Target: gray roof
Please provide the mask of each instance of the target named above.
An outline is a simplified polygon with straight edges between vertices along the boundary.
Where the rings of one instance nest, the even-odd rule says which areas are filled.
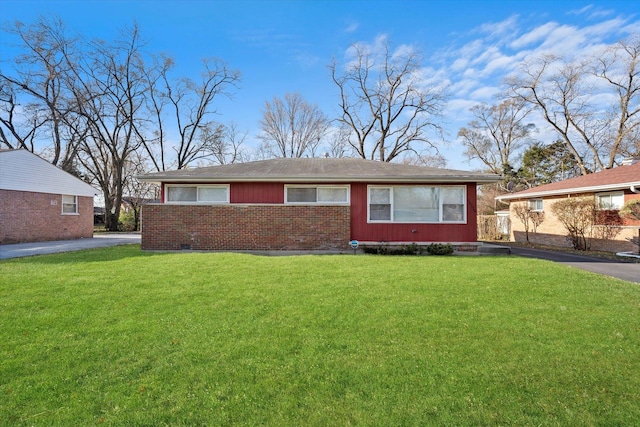
[[[138,176],[139,180],[151,182],[283,182],[291,183],[300,182],[319,182],[323,183],[338,182],[473,182],[487,183],[499,181],[500,177],[494,174],[445,169],[376,161],[354,158],[279,158],[261,161],[159,172]]]

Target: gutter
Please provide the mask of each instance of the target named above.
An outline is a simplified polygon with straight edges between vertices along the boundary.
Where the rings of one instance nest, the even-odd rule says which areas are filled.
[[[516,199],[528,199],[538,197],[561,195],[587,193],[592,193],[616,190],[623,190],[628,188],[635,193],[640,194],[640,182],[633,183],[625,183],[613,184],[588,187],[580,187],[546,191],[531,192],[524,194],[512,193],[514,194],[506,194],[495,197],[499,201],[506,201]]]
[[[491,176],[487,177],[459,176],[454,177],[448,176],[417,176],[395,177],[354,177],[354,176],[318,178],[319,177],[279,177],[275,178],[271,177],[193,177],[147,176],[144,175],[135,177],[140,181],[159,183],[165,182],[178,183],[213,183],[254,182],[297,183],[325,183],[348,182],[383,183],[465,183],[469,182],[482,183],[494,183],[500,180],[500,176],[493,177]]]

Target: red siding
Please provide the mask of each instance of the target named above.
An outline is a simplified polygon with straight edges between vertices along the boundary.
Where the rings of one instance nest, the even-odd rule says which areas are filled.
[[[376,223],[367,223],[367,183],[353,183],[351,187],[351,238],[365,242],[450,242],[477,242],[476,219],[476,184],[472,183],[467,183],[467,224],[426,224],[422,223],[410,224]]]
[[[395,242],[418,243],[441,242],[448,243],[477,242],[476,222],[476,183],[467,183],[467,224],[430,224],[418,223],[414,224],[372,223],[367,223],[367,183],[350,183],[350,224],[346,224],[350,229],[350,239],[354,239],[364,242],[382,242],[391,243]],[[230,203],[238,205],[284,205],[284,183],[271,183],[257,182],[255,183],[230,183]],[[287,213],[285,222],[292,221],[291,213],[302,214],[303,210],[287,209],[266,212],[256,211],[270,221],[277,219],[272,215],[279,215]],[[186,208],[176,207],[175,210],[193,210],[198,209],[192,206]],[[335,216],[334,222],[344,221]],[[194,224],[184,224],[184,227],[192,227]],[[435,183],[432,185],[451,185]],[[375,185],[384,185],[382,182]],[[401,185],[413,185],[410,183]],[[396,183],[388,185],[399,185]]]
[[[284,183],[230,183],[230,203],[235,204],[284,204]]]

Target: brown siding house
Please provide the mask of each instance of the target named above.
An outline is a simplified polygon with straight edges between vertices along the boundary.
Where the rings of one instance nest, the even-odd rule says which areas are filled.
[[[595,221],[596,225],[591,240],[591,249],[614,252],[626,252],[634,250],[634,246],[629,240],[638,235],[640,221],[620,217],[619,211],[626,202],[635,199],[640,199],[640,161],[630,160],[617,167],[599,172],[573,178],[532,188],[515,193],[502,195],[496,198],[510,203],[511,241],[526,242],[524,225],[513,212],[517,204],[526,203],[533,210],[544,213],[544,219],[534,232],[529,231],[529,241],[533,243],[561,247],[568,247],[572,245],[567,238],[567,230],[554,214],[551,208],[553,204],[560,200],[572,197],[582,197],[593,198],[599,211]],[[600,228],[615,226],[617,233],[614,237],[604,238],[600,237],[609,233],[598,233]]]

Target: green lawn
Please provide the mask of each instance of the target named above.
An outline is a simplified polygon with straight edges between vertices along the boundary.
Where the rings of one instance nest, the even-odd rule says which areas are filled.
[[[474,425],[634,425],[640,420],[640,286],[543,261],[513,257],[387,257],[368,255],[265,257],[241,254],[145,253],[137,245],[21,259],[0,262],[0,425],[83,426],[90,425],[153,426],[168,425],[375,426]]]

